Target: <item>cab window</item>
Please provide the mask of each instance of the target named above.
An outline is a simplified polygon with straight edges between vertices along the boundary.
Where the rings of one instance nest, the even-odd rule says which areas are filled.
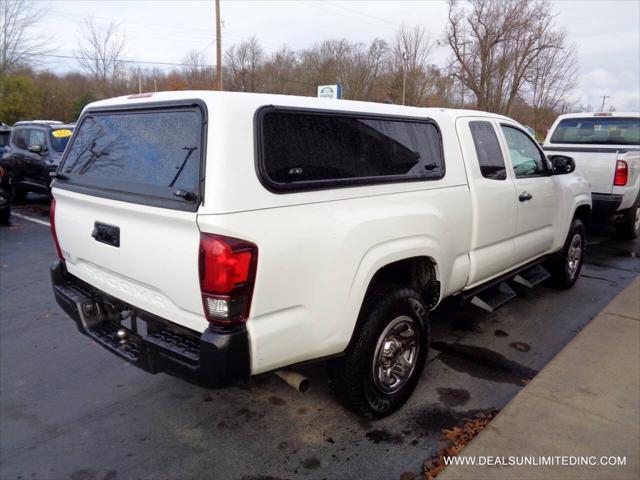
[[[494,180],[504,180],[507,178],[504,160],[495,130],[491,123],[486,121],[471,121],[469,125],[477,155],[481,173],[486,178]]]
[[[501,125],[507,143],[512,164],[516,178],[522,178],[545,175],[545,166],[544,168],[545,159],[543,154],[539,149],[531,138],[519,129],[505,125]]]

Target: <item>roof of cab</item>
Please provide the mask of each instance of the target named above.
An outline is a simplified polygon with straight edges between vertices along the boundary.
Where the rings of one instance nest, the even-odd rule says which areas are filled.
[[[337,100],[313,97],[271,94],[239,92],[225,92],[198,90],[194,91],[177,91],[155,92],[116,97],[95,102],[87,105],[86,109],[132,106],[193,99],[201,100],[208,104],[227,105],[230,109],[238,102],[242,102],[246,105],[251,103],[256,109],[262,106],[272,105],[310,108],[343,111],[365,112],[392,115],[400,115],[420,117],[448,117],[454,119],[460,117],[476,116],[489,117],[506,120],[508,117],[492,113],[473,110],[451,109],[432,107],[416,107],[385,103],[358,101],[341,99]]]

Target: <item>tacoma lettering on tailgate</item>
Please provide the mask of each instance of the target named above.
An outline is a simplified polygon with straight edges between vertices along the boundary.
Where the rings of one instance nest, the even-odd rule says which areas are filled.
[[[133,281],[122,278],[112,273],[108,273],[98,267],[84,263],[84,270],[96,281],[133,297],[160,307],[164,307],[162,296],[142,286],[133,284]]]

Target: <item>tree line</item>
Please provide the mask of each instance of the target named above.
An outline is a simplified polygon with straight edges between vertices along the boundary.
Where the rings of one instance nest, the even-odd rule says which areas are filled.
[[[391,39],[377,38],[368,43],[342,39],[325,39],[308,48],[296,49],[286,45],[268,54],[257,37],[251,37],[228,48],[224,54],[222,80],[223,90],[315,96],[317,85],[341,83],[344,98],[349,99],[423,106],[479,109],[511,116],[543,133],[559,113],[575,107],[570,96],[577,83],[577,57],[565,33],[556,23],[555,14],[548,0],[478,0],[461,2],[450,0],[447,21],[442,32],[428,32],[421,26],[402,25]],[[101,24],[89,17],[83,22],[76,51],[67,57],[78,62],[76,71],[62,73],[34,67],[53,54],[34,28],[42,12],[29,0],[1,0],[0,12],[0,120],[7,123],[31,117],[75,121],[84,105],[97,99],[143,91],[213,89],[216,69],[200,50],[186,52],[183,60],[168,70],[126,59],[127,39],[122,27],[117,23]],[[445,48],[449,57],[444,65],[434,64],[434,50]]]

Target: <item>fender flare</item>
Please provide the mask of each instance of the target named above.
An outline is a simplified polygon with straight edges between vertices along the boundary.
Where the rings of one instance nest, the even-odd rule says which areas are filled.
[[[344,348],[351,339],[355,330],[362,305],[367,291],[375,274],[382,268],[392,263],[410,258],[421,257],[429,258],[434,264],[436,278],[441,284],[440,292],[445,291],[443,287],[444,279],[442,251],[439,243],[434,237],[426,235],[418,235],[410,237],[406,237],[390,240],[375,245],[365,252],[361,259],[350,286],[343,318],[348,322],[343,331],[350,333]]]

